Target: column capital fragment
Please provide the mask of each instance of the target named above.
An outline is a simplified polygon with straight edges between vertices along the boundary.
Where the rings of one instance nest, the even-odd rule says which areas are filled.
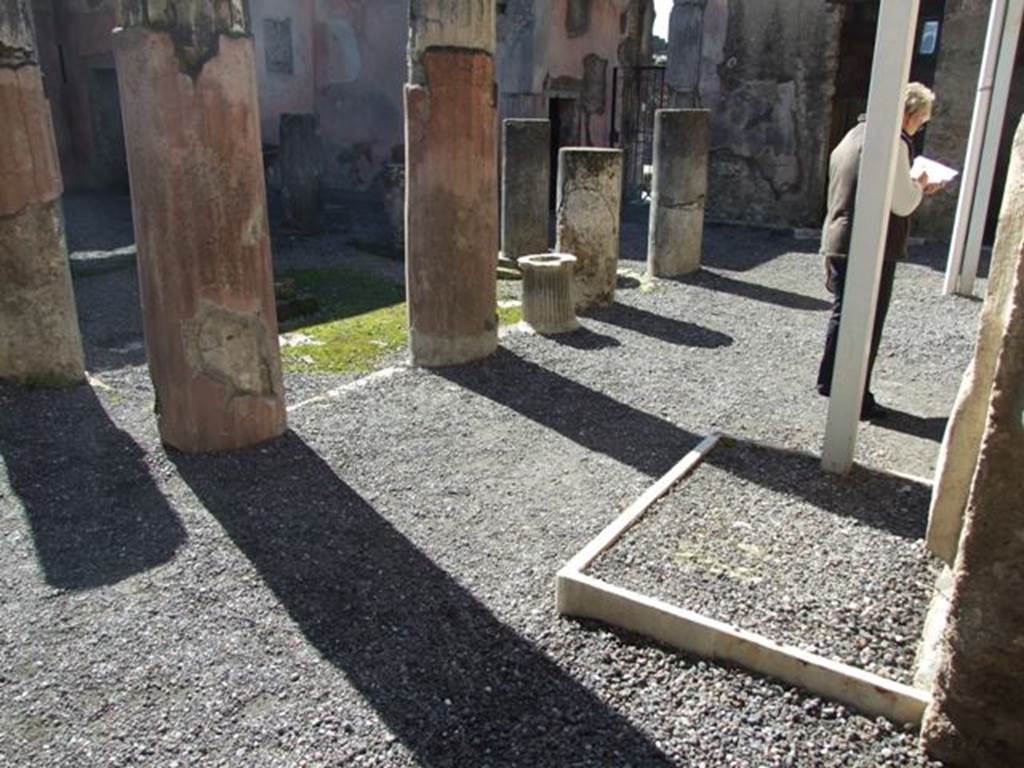
[[[182,72],[196,79],[206,63],[218,54],[220,35],[235,38],[252,36],[251,21],[247,0],[118,0],[116,7],[116,23],[121,28],[138,28],[167,33],[173,41]]]

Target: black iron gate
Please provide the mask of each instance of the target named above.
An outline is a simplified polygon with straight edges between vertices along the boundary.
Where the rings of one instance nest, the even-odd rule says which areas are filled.
[[[664,66],[616,67],[613,72],[612,125],[612,145],[623,149],[625,157],[624,180],[626,190],[633,192],[649,189],[649,177],[645,173],[645,166],[650,166],[653,158],[654,122],[655,111],[669,105],[669,95]]]

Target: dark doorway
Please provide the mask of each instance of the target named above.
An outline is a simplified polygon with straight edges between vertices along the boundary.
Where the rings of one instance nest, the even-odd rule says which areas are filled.
[[[879,0],[846,4],[844,8],[829,148],[833,149],[856,123],[859,116],[866,111],[879,10]],[[946,0],[921,0],[910,76],[910,80],[932,86],[934,81]],[[923,146],[925,129],[916,136],[918,151]]]
[[[574,98],[552,97],[549,101],[549,118],[551,125],[551,177],[549,202],[551,209],[555,209],[557,196],[557,181],[558,155],[560,147],[573,146],[578,146],[580,142],[580,125],[578,109],[578,100]]]
[[[653,163],[653,142],[656,111],[669,106],[669,93],[665,78],[666,67],[658,65],[633,67],[616,68],[613,77],[613,102],[612,125],[622,125],[621,133],[615,136],[613,145],[623,148],[625,157],[624,182],[626,189],[632,192],[647,188],[644,167]]]
[[[98,189],[127,193],[129,187],[125,143],[116,73],[115,69],[104,67],[89,68],[89,93],[91,116],[91,127],[93,150],[90,170],[94,187]]]

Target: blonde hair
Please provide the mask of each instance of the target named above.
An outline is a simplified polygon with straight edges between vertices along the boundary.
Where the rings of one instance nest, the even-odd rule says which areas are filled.
[[[909,117],[917,114],[926,110],[930,115],[935,99],[935,93],[930,89],[921,83],[917,82],[910,82],[905,91],[904,114]]]

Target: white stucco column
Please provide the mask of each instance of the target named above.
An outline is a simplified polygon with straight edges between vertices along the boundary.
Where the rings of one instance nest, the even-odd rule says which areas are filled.
[[[961,181],[961,187],[944,285],[944,293],[948,295],[955,293],[970,296],[973,292],[991,197],[992,188],[1024,11],[1024,0],[993,0],[979,78],[971,130]]]
[[[882,0],[877,30],[865,135],[859,178],[837,353],[831,390],[822,462],[827,471],[846,474],[853,463],[886,237],[893,193],[893,183],[903,112],[903,92],[908,79],[920,0]]]

